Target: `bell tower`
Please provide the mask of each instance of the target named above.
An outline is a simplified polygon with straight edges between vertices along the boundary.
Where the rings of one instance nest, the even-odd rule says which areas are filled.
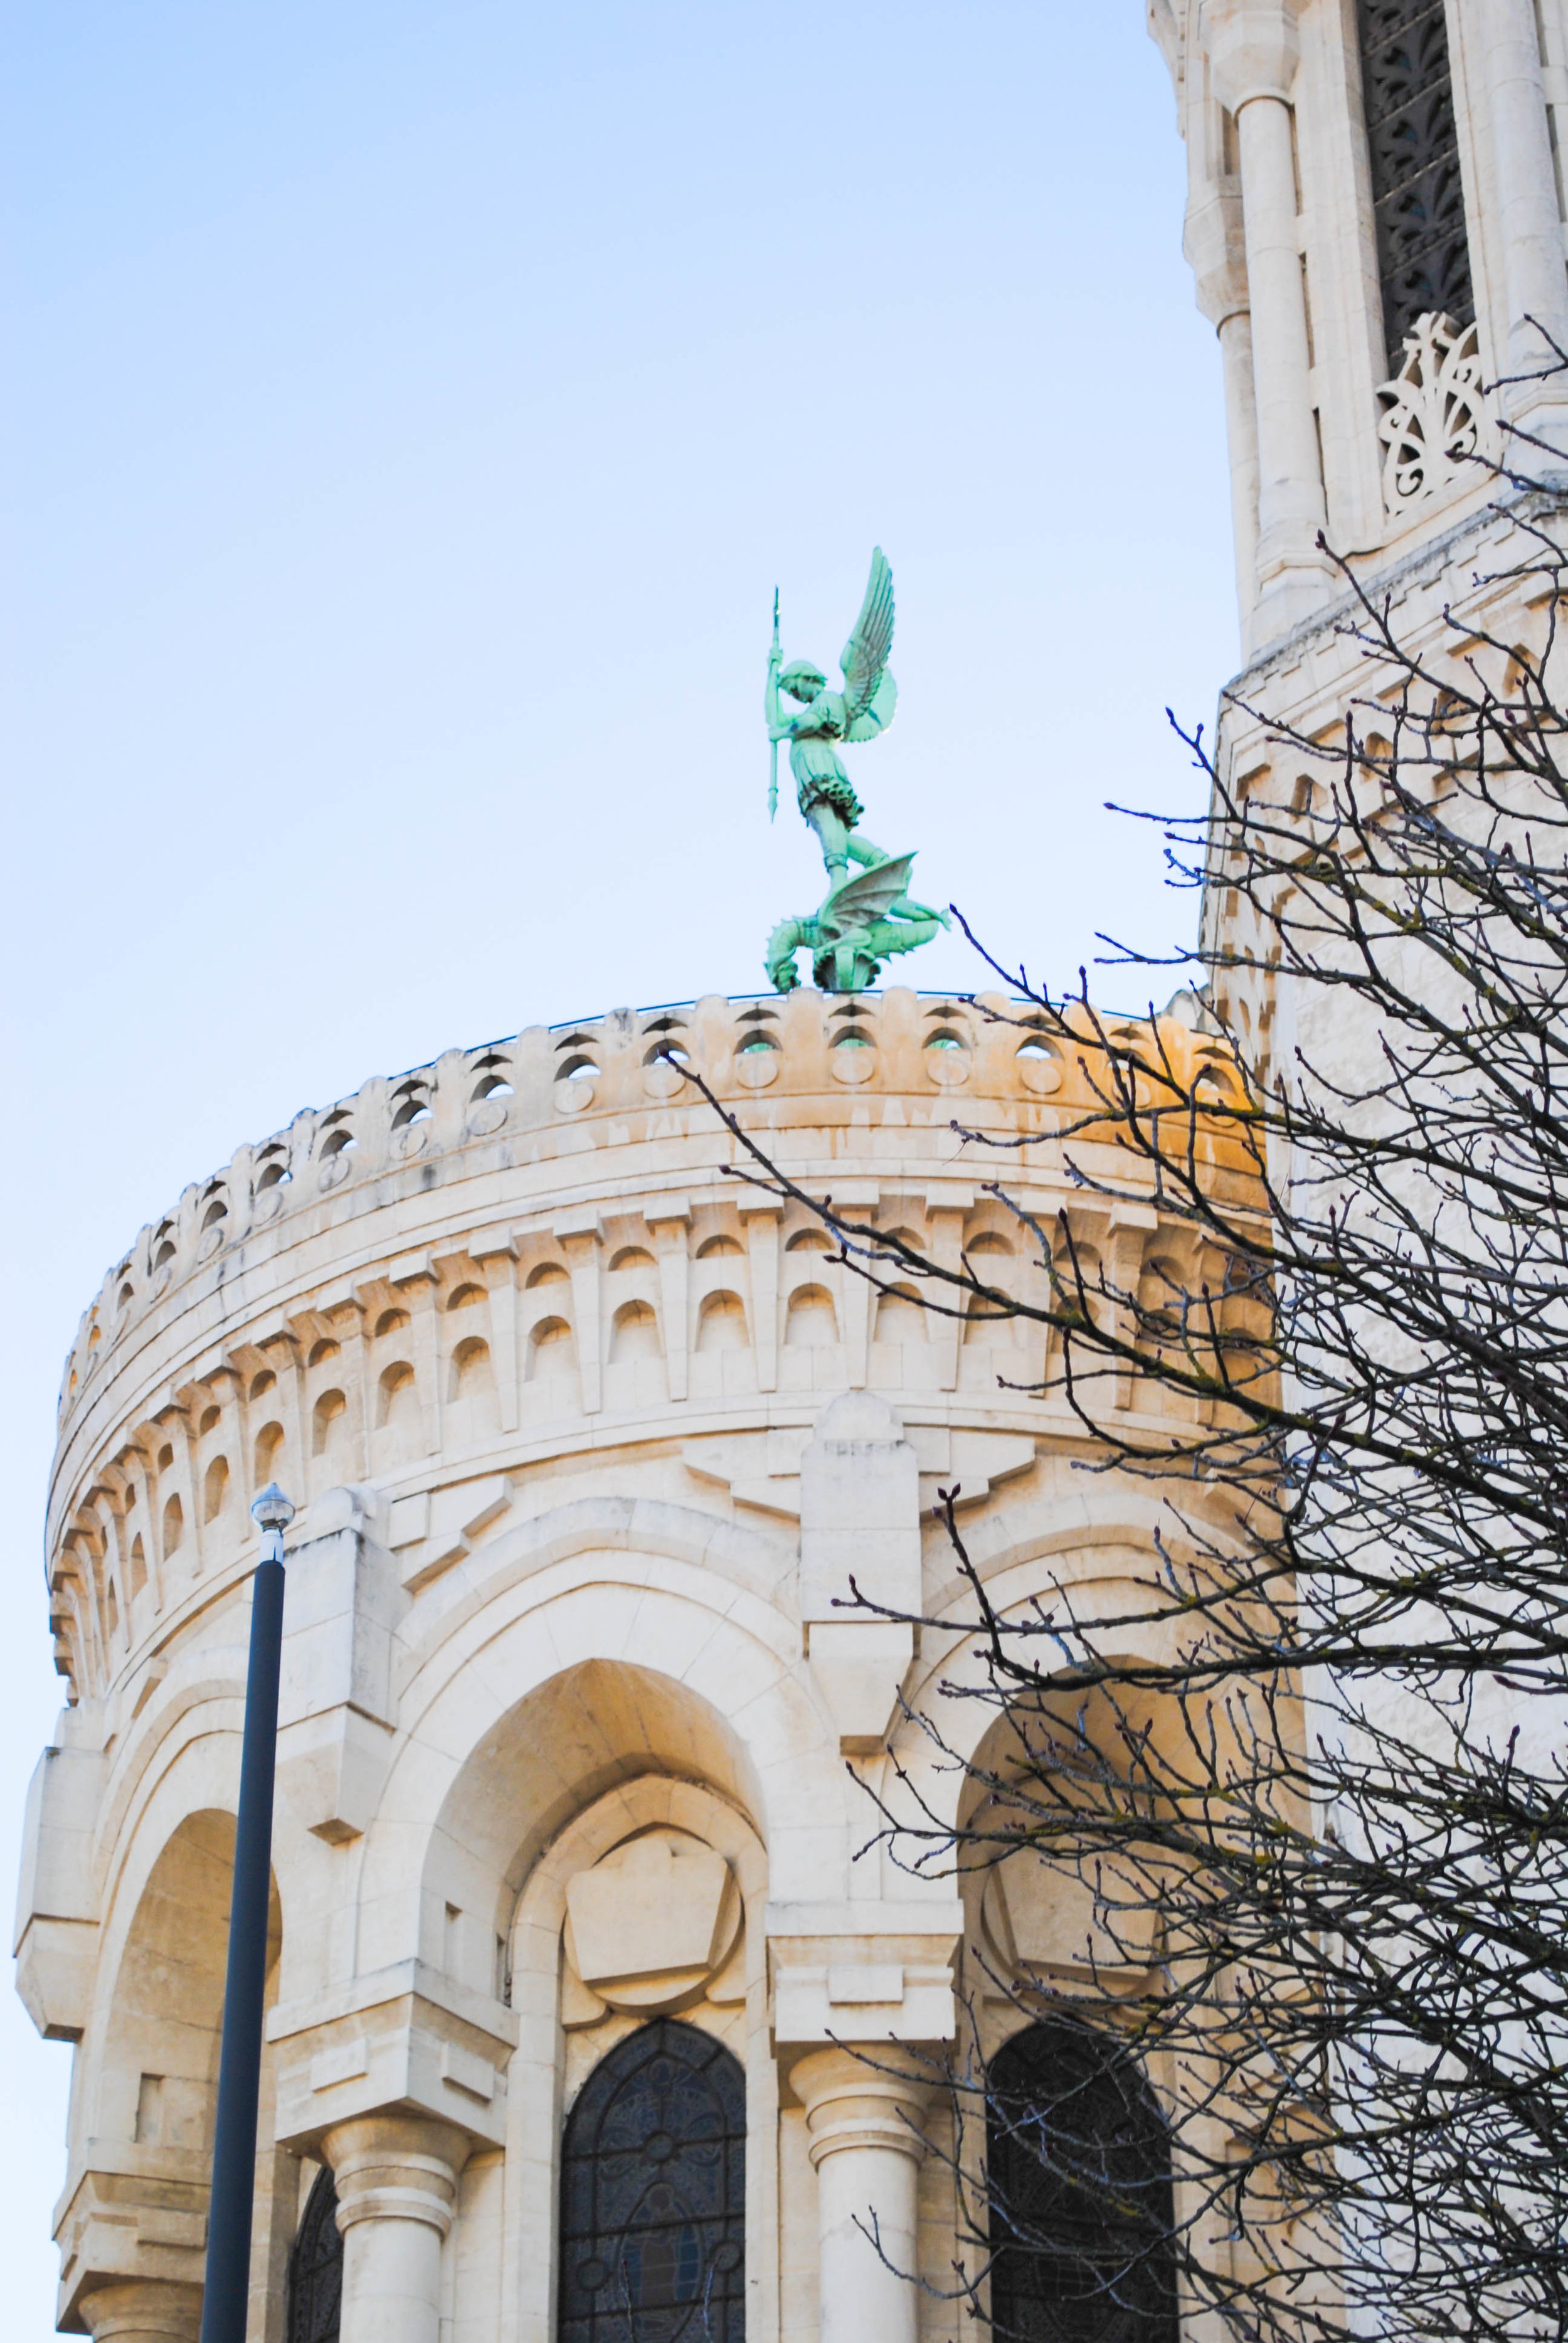
[[[1568,136],[1568,0],[1150,0],[1149,23],[1172,72],[1190,172],[1184,246],[1223,350],[1241,623],[1247,663],[1328,618],[1346,588],[1316,544],[1319,534],[1367,581],[1395,574],[1440,538],[1452,544],[1497,500],[1497,482],[1471,455],[1503,456],[1539,478],[1568,462],[1568,374],[1541,376],[1553,342],[1568,351],[1563,142]]]

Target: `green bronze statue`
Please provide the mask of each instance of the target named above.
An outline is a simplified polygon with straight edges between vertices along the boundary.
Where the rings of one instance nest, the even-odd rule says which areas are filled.
[[[898,690],[887,666],[895,625],[891,567],[877,547],[859,617],[840,657],[844,689],[829,690],[823,671],[808,660],[781,665],[777,593],[764,708],[773,755],[769,813],[776,812],[778,744],[787,739],[800,812],[819,841],[829,879],[829,893],[815,913],[780,922],[769,939],[766,958],[769,980],[782,992],[798,985],[797,953],[810,950],[815,981],[825,991],[856,992],[874,984],[883,959],[919,948],[949,923],[947,916],[914,900],[907,892],[913,855],[889,856],[859,831],[862,809],[835,744],[874,740],[893,719]],[[797,713],[782,710],[780,692],[800,704]]]

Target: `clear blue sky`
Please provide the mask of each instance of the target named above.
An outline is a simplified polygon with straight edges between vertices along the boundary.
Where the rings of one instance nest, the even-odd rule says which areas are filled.
[[[72,3],[11,11],[0,136],[6,232],[5,696],[10,811],[9,1315],[0,1420],[10,1525],[0,1609],[0,1868],[11,1877],[24,1782],[54,1715],[38,1535],[59,1363],[81,1307],[136,1229],[246,1139],[440,1049],[603,1009],[758,986],[768,929],[820,895],[820,867],[788,795],[769,832],[759,697],[775,582],[789,654],[837,655],[879,540],[898,581],[898,724],[857,763],[871,837],[919,853],[917,891],[959,904],[999,950],[1061,983],[1110,926],[1157,947],[1190,932],[1191,904],[1164,893],[1157,839],[1101,811],[1104,799],[1188,804],[1193,784],[1162,709],[1206,719],[1237,655],[1218,355],[1179,252],[1184,173],[1170,86],[1136,0],[876,0],[447,5],[419,0],[271,0],[268,5]],[[49,2206],[63,2178],[67,2048],[42,2045],[1,1996],[0,2213],[8,2338],[39,2343],[53,2328]],[[927,987],[983,980],[956,939],[909,965]],[[1106,978],[1101,997],[1134,1006],[1139,987]]]

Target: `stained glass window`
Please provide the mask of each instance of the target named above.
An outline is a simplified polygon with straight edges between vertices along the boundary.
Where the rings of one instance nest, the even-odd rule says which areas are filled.
[[[337,2224],[337,2201],[331,2171],[323,2168],[312,2187],[290,2255],[288,2271],[287,2343],[338,2343],[343,2276],[343,2241]]]
[[[660,2019],[638,2029],[609,2052],[584,2086],[567,2122],[562,2156],[559,2343],[744,2343],[745,2093],[742,2069],[728,2049],[710,2036],[674,2019]]]
[[[1443,0],[1358,0],[1358,21],[1385,339],[1390,375],[1399,372],[1404,337],[1423,312],[1445,313],[1459,326],[1472,322],[1474,314]]]
[[[990,2208],[992,2329],[1000,2343],[1174,2343],[1178,2333],[1171,2236],[1172,2211],[1170,2147],[1165,2125],[1135,2063],[1111,2037],[1072,2024],[1038,2023],[1009,2041],[990,2066],[988,2166]]]

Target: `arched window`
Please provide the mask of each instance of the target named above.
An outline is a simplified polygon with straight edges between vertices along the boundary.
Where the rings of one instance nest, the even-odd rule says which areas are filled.
[[[289,2258],[286,2343],[338,2343],[343,2274],[343,2240],[337,2225],[337,2200],[332,2173],[324,2167],[312,2187]]]
[[[723,2044],[679,2021],[660,2019],[640,2028],[612,2049],[585,2084],[567,2121],[562,2154],[559,2343],[742,2343],[744,2329],[745,2092],[741,2066]]]
[[[990,2064],[988,2116],[992,2329],[1002,2343],[1177,2343],[1170,2145],[1166,2126],[1134,2060],[1111,2036],[1058,2021],[1033,2025],[1009,2041]]]

